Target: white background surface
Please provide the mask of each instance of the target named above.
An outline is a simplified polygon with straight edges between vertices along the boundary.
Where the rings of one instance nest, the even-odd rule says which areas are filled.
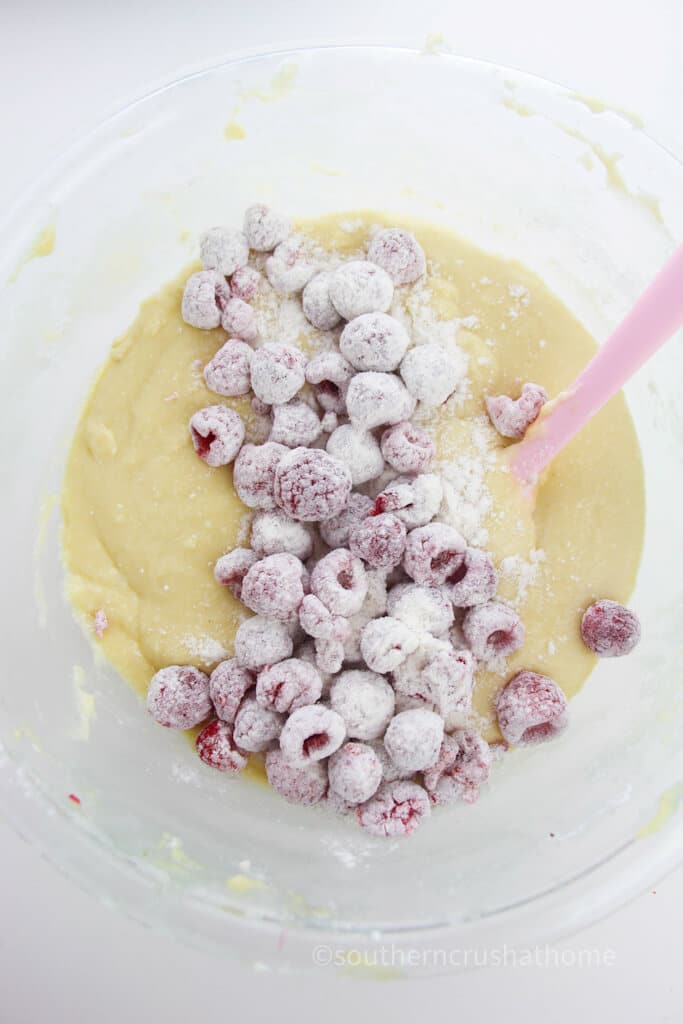
[[[547,0],[355,0],[204,0],[200,3],[154,0],[99,3],[95,0],[0,0],[0,193],[8,202],[53,156],[120,101],[184,67],[243,48],[272,48],[299,41],[360,41],[421,47],[428,32],[442,32],[453,50],[532,71],[642,115],[652,136],[683,159],[682,68],[683,6],[680,0],[577,0],[559,5]],[[0,823],[0,1019],[11,1024],[44,1021],[151,1022],[283,1018],[334,1024],[352,1014],[369,1021],[374,1013],[400,1024],[430,1011],[465,1021],[490,1021],[500,1012],[511,1022],[551,1020],[563,1024],[587,1013],[592,1020],[605,1013],[625,1024],[646,1019],[653,1024],[681,1020],[683,1009],[679,907],[683,901],[683,870],[620,912],[565,944],[566,948],[614,950],[615,966],[598,968],[495,968],[428,981],[387,984],[333,979],[321,969],[304,980],[257,975],[153,935],[82,894]]]

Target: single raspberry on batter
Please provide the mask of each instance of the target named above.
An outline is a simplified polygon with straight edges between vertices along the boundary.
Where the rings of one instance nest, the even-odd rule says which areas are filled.
[[[351,489],[351,475],[347,466],[320,449],[310,449],[299,447],[288,451],[279,463],[275,475],[275,489],[274,494],[277,505],[293,518],[307,522],[317,522],[337,516],[347,503]]]
[[[371,834],[379,837],[394,838],[413,834],[423,819],[430,816],[430,803],[428,795],[424,788],[413,782],[401,780],[383,784],[372,798],[357,808],[356,814],[360,825]]]
[[[317,399],[322,409],[339,414],[346,413],[346,394],[349,382],[354,375],[353,367],[337,352],[324,352],[313,357],[307,365],[305,371],[306,380],[311,384]]]
[[[330,757],[328,768],[329,789],[349,804],[363,803],[375,794],[382,780],[382,766],[378,756],[371,746],[363,743],[351,741],[346,743]]]
[[[638,617],[631,610],[616,602],[604,599],[593,603],[582,616],[581,632],[584,643],[588,648],[600,657],[617,657],[629,654],[637,645],[641,636],[641,629]]]
[[[273,210],[265,204],[254,204],[247,208],[244,218],[243,229],[250,249],[259,252],[270,252],[288,237],[291,231],[291,227],[287,218]]]
[[[466,608],[486,603],[494,597],[498,586],[498,574],[491,557],[487,552],[474,548],[467,548],[462,565],[450,579],[446,589],[455,608]]]
[[[245,697],[240,706],[235,719],[233,729],[234,742],[242,749],[249,752],[260,752],[271,748],[280,735],[284,722],[284,717],[271,708],[265,708],[252,697]]]
[[[403,421],[385,430],[381,439],[381,450],[384,458],[389,465],[398,472],[403,474],[423,472],[436,454],[435,443],[427,431],[414,425],[409,421]]]
[[[229,397],[245,395],[249,393],[251,386],[250,368],[253,351],[247,343],[231,337],[206,365],[204,369],[204,377],[208,389],[217,394]]]
[[[210,714],[212,707],[209,692],[209,677],[193,666],[183,665],[172,665],[161,669],[152,678],[147,691],[146,704],[148,712],[160,725],[171,728],[188,729],[199,724]]]
[[[406,329],[399,321],[385,313],[366,313],[350,321],[343,330],[339,340],[340,351],[356,370],[389,372],[396,370],[405,354],[410,342]]]
[[[525,383],[522,388],[521,396],[517,399],[513,399],[506,395],[486,397],[486,405],[490,420],[495,428],[503,437],[515,439],[523,437],[527,429],[539,416],[542,408],[549,398],[543,386],[531,383]]]
[[[401,712],[393,717],[388,726],[384,738],[384,745],[392,760],[399,768],[408,771],[422,771],[433,766],[437,761],[444,733],[444,723],[440,716],[428,709],[412,709]]]
[[[222,226],[218,226],[209,229],[200,236],[200,257],[204,270],[216,271],[225,277],[231,276],[237,268],[246,265],[248,258],[248,247],[247,240],[243,232]]]
[[[462,627],[465,639],[475,658],[481,661],[491,661],[498,657],[507,657],[523,645],[525,637],[525,629],[517,613],[510,607],[499,602],[492,601],[469,609],[464,617]]]
[[[268,556],[251,567],[244,578],[242,584],[241,600],[249,609],[262,616],[287,622],[297,610],[304,597],[302,577],[304,567],[300,560],[291,554],[281,553]]]
[[[488,780],[492,760],[489,746],[477,733],[464,730],[459,730],[444,737],[438,759],[435,765],[424,773],[423,779],[425,787],[433,804],[446,804],[460,800],[472,804],[478,799],[480,786]]]
[[[406,547],[406,528],[402,521],[390,512],[366,518],[353,527],[350,536],[349,544],[351,552],[375,568],[390,569],[400,564]]]
[[[313,248],[310,242],[301,236],[291,235],[275,247],[272,255],[266,260],[265,269],[271,285],[277,292],[287,295],[300,292],[317,272],[318,264],[313,254]]]
[[[327,766],[319,761],[310,761],[303,766],[294,765],[285,756],[280,749],[267,752],[265,761],[266,773],[269,783],[287,802],[307,806],[315,804],[323,799],[327,791],[328,781]]]
[[[342,424],[329,437],[326,447],[328,454],[338,459],[346,465],[350,471],[352,483],[354,487],[375,479],[381,475],[385,468],[384,461],[378,442],[371,433],[356,428],[350,424]]]
[[[516,746],[525,746],[553,739],[565,729],[568,723],[568,704],[565,695],[552,679],[535,672],[524,670],[516,674],[499,694],[496,703],[496,711],[501,732],[506,742]]]
[[[269,405],[283,404],[290,401],[304,385],[306,358],[300,350],[292,346],[268,342],[253,352],[251,363],[251,386],[256,396]]]
[[[270,510],[277,506],[274,495],[276,470],[281,460],[288,450],[285,446],[272,442],[267,442],[261,445],[244,444],[235,462],[233,474],[234,487],[241,501],[250,508]]]
[[[471,711],[475,669],[474,658],[469,650],[456,650],[449,645],[448,649],[436,651],[422,670],[420,677],[420,685],[427,694],[429,701],[448,727],[457,722],[459,717]]]
[[[374,235],[368,250],[368,259],[384,269],[396,286],[413,283],[426,272],[426,259],[424,251],[413,234],[400,228],[386,228],[380,230]]]
[[[341,317],[347,320],[351,320],[365,313],[386,312],[391,304],[394,288],[390,277],[383,269],[368,261],[360,260],[352,260],[342,264],[333,274],[329,291],[331,300]]]
[[[213,329],[220,325],[222,312],[230,298],[230,287],[222,274],[212,270],[204,270],[191,275],[186,284],[183,293],[181,308],[181,314],[184,321],[191,326],[203,329]]]
[[[238,748],[234,740],[232,725],[217,719],[204,728],[196,738],[196,750],[202,761],[211,767],[221,771],[235,773],[242,771],[247,765],[247,755]]]
[[[453,393],[465,374],[467,364],[463,355],[455,346],[449,347],[436,343],[417,344],[407,352],[401,364],[400,373],[404,383],[410,395],[425,406],[432,408],[445,403]]]
[[[361,430],[371,430],[381,426],[394,424],[410,418],[415,408],[415,401],[408,392],[399,377],[393,374],[370,371],[356,374],[351,380],[346,393],[346,407],[352,424]]]
[[[225,305],[221,318],[221,325],[228,334],[244,341],[255,341],[258,335],[256,317],[253,307],[242,299],[232,296]]]
[[[227,465],[235,459],[244,441],[245,431],[244,425],[240,417],[234,410],[222,405],[215,405],[200,410],[191,417],[189,426],[192,442],[196,452],[208,466],[214,468]]]
[[[280,736],[280,748],[283,754],[292,764],[301,767],[329,756],[340,747],[344,740],[346,733],[344,721],[340,715],[333,710],[320,704],[314,704],[295,709],[286,720]]]
[[[320,698],[322,691],[322,678],[314,665],[298,658],[290,658],[259,673],[256,688],[256,699],[262,707],[271,709],[282,714],[289,714],[298,707],[315,704]]]
[[[262,280],[261,275],[256,269],[248,266],[237,267],[230,278],[230,284],[232,295],[246,302],[251,302],[256,297]]]
[[[447,583],[459,569],[463,562],[466,549],[466,542],[454,528],[444,523],[433,523],[413,530],[408,536],[403,563],[405,571],[417,582],[435,586],[440,586]]]
[[[235,658],[220,662],[212,672],[209,681],[209,691],[216,713],[221,720],[229,723],[233,723],[239,707],[247,693],[256,685],[256,678],[250,671],[242,667]]]
[[[264,668],[275,664],[291,656],[293,649],[293,642],[285,623],[256,615],[242,623],[238,628],[235,640],[235,657],[242,666],[257,672]]]
[[[318,438],[322,431],[320,419],[316,412],[306,402],[293,400],[282,405],[274,405],[273,410],[273,420],[269,440],[275,442],[283,444],[290,448],[311,446]]]
[[[332,273],[325,271],[318,273],[308,281],[303,290],[302,297],[302,306],[304,314],[309,322],[315,327],[324,331],[330,330],[339,324],[341,318],[331,301],[329,292]]]
[[[242,581],[251,567],[258,561],[258,556],[254,551],[244,548],[236,548],[219,558],[214,567],[214,577],[218,583],[228,588],[238,601],[241,597]]]

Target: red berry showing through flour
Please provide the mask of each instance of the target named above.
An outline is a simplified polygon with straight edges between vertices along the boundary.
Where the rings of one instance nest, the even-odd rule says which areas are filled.
[[[601,658],[619,657],[630,653],[638,644],[641,634],[640,622],[633,612],[614,601],[602,600],[594,603],[584,613],[581,623],[581,635],[586,646]]]

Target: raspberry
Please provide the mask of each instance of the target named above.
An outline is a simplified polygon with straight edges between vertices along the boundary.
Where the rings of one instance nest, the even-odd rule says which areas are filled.
[[[232,725],[217,719],[204,728],[196,738],[196,750],[202,761],[211,767],[221,771],[236,773],[241,771],[246,767],[247,757],[237,746],[234,741]]]
[[[342,317],[347,320],[351,320],[365,313],[385,312],[391,304],[394,289],[390,278],[386,272],[374,264],[364,260],[353,260],[343,264],[333,273],[329,291],[332,303]]]
[[[443,497],[443,487],[440,477],[435,474],[422,474],[416,477],[398,477],[387,486],[377,497],[371,515],[377,515],[384,512],[393,512],[410,530],[428,525],[439,511]]]
[[[393,684],[396,692],[396,704],[398,711],[414,708],[427,708],[434,711],[436,707],[435,701],[437,694],[433,693],[430,679],[424,676],[424,672],[432,661],[438,656],[447,657],[454,650],[449,641],[433,637],[428,634],[421,634],[418,648],[400,665],[392,673]]]
[[[390,569],[400,564],[406,545],[406,529],[401,520],[391,513],[386,513],[377,516],[366,518],[352,528],[349,545],[353,554],[358,556],[375,568]]]
[[[236,492],[243,504],[250,508],[270,510],[275,508],[274,490],[276,468],[288,450],[285,446],[272,442],[267,442],[261,445],[244,444],[236,460],[233,473],[233,481]]]
[[[488,780],[491,763],[491,755],[489,746],[479,735],[470,731],[460,730],[444,737],[438,759],[435,765],[424,773],[424,785],[433,804],[446,804],[460,800],[472,804],[478,799],[480,786]]]
[[[298,767],[289,762],[280,750],[273,750],[266,754],[265,765],[268,782],[287,802],[307,806],[315,804],[322,800],[327,790],[327,767],[319,761],[308,762],[304,767]]]
[[[282,714],[289,714],[298,707],[315,704],[320,698],[322,691],[322,680],[320,674],[313,665],[297,658],[291,658],[264,670],[259,674],[256,687],[256,699],[262,707],[271,709]]]
[[[405,571],[418,583],[439,586],[447,583],[462,565],[466,548],[466,543],[459,533],[451,526],[441,523],[432,523],[414,530],[408,535],[403,563]]]
[[[320,330],[327,331],[337,326],[341,318],[331,301],[329,294],[329,289],[332,276],[330,272],[323,271],[316,274],[304,287],[302,297],[302,306],[305,317],[313,326]]]
[[[403,285],[412,283],[426,273],[426,259],[423,249],[411,233],[402,229],[394,228],[385,228],[375,233],[368,250],[368,260],[378,265],[387,273],[395,285]]]
[[[227,586],[237,601],[241,598],[242,581],[251,567],[259,560],[256,552],[243,548],[236,548],[219,558],[214,567],[214,577],[220,585]]]
[[[291,346],[274,343],[266,343],[253,352],[251,367],[251,385],[256,396],[269,405],[286,403],[295,396],[305,383],[305,374],[306,358],[300,350]]]
[[[344,645],[345,649],[344,659],[348,662],[360,662],[362,658],[360,647],[360,635],[363,628],[369,621],[385,613],[387,596],[386,587],[386,571],[370,568],[365,571],[368,585],[367,595],[359,612],[349,618],[349,624],[351,632]]]
[[[276,405],[273,409],[273,420],[269,440],[275,442],[283,444],[290,448],[311,446],[321,434],[322,429],[320,419],[314,410],[306,402],[294,400],[282,405]]]
[[[348,637],[350,630],[348,620],[341,616],[333,615],[321,601],[313,594],[309,594],[304,597],[299,610],[299,618],[302,629],[310,636],[322,640],[334,640],[343,641]]]
[[[208,389],[217,394],[228,397],[247,395],[251,387],[251,378],[250,369],[253,352],[249,345],[240,340],[231,338],[218,351],[204,368],[204,378]]]
[[[326,448],[328,453],[342,462],[347,466],[351,474],[352,486],[358,486],[376,478],[381,475],[384,469],[384,460],[378,443],[370,433],[357,429],[348,423],[340,426],[333,432],[328,440]]]
[[[403,623],[389,616],[385,616],[371,621],[362,629],[360,643],[363,659],[370,669],[379,673],[387,673],[392,671],[406,659],[418,647],[418,640],[414,633]]]
[[[354,492],[350,495],[346,507],[335,517],[320,524],[320,533],[324,542],[331,548],[348,547],[350,540],[350,534],[354,526],[365,518],[369,513],[373,504],[372,500],[365,495]]]
[[[382,771],[382,781],[386,783],[396,781],[402,779],[412,778],[414,772],[406,772],[398,768],[392,761],[387,752],[382,740],[373,740],[370,745],[377,755],[381,765]]]
[[[256,685],[256,679],[251,672],[239,665],[235,658],[221,662],[211,673],[209,684],[209,691],[216,713],[221,720],[229,723],[233,723],[239,707],[244,697]]]
[[[261,281],[261,276],[259,272],[253,268],[248,266],[237,267],[230,278],[230,284],[232,295],[246,302],[251,302],[257,296]]]
[[[280,510],[258,512],[252,522],[250,543],[253,550],[259,558],[282,553],[290,554],[303,561],[311,555],[313,544],[311,528],[301,523],[292,520]]]
[[[330,552],[317,563],[311,572],[311,591],[333,614],[347,617],[361,610],[368,588],[367,576],[362,561],[346,549],[340,548]]]
[[[507,605],[494,601],[469,609],[464,617],[462,627],[465,639],[475,657],[481,661],[490,661],[498,657],[507,657],[523,645],[525,637],[525,629],[517,613]]]
[[[204,329],[212,329],[219,326],[223,310],[230,298],[230,288],[224,277],[215,271],[209,270],[203,270],[190,276],[184,288],[181,307],[181,314],[184,321],[191,326]]]
[[[521,396],[515,400],[506,395],[486,397],[486,405],[489,417],[494,427],[502,437],[517,439],[523,437],[527,429],[538,417],[543,406],[548,400],[547,392],[539,385],[531,383],[525,383],[522,388]]]
[[[246,210],[243,225],[243,229],[250,249],[260,252],[270,252],[290,235],[291,228],[287,218],[277,213],[264,204],[254,204]]]
[[[415,408],[415,402],[399,378],[393,374],[374,372],[356,373],[348,387],[346,397],[346,405],[351,422],[359,429],[371,430],[380,426],[393,424],[410,418]]]
[[[203,268],[208,271],[216,271],[226,277],[232,275],[238,267],[244,266],[247,262],[249,253],[247,240],[243,232],[221,226],[211,228],[203,233],[200,237],[200,257]]]
[[[305,372],[306,379],[311,385],[318,401],[323,410],[340,414],[346,413],[346,394],[349,382],[354,374],[353,367],[337,352],[324,352],[312,358],[306,367]]]
[[[316,665],[321,672],[330,675],[334,675],[340,671],[344,660],[344,645],[342,641],[335,639],[315,639],[314,643],[316,660]]]
[[[259,752],[269,749],[281,734],[284,718],[272,709],[261,706],[254,697],[245,697],[238,711],[234,722],[233,731],[234,742],[242,749],[251,752]]]
[[[401,364],[400,374],[410,395],[427,407],[434,407],[442,404],[448,400],[465,374],[466,368],[466,361],[460,350],[454,347],[450,348],[434,343],[426,343],[415,346],[407,352]]]
[[[212,707],[209,692],[209,679],[207,675],[192,666],[173,665],[161,669],[154,675],[149,684],[146,700],[147,710],[157,723],[165,727],[181,729],[189,729],[203,721],[210,714]]]
[[[208,466],[214,468],[224,466],[233,461],[240,450],[244,440],[245,430],[242,420],[234,410],[222,405],[215,405],[200,410],[191,417],[189,426],[192,442],[196,452]]]
[[[384,458],[389,465],[399,473],[421,473],[428,465],[435,455],[435,443],[427,432],[406,420],[384,431],[381,440],[381,450]]]
[[[475,548],[468,548],[461,566],[448,582],[447,591],[454,607],[465,608],[485,603],[495,596],[498,584],[498,575],[490,555],[486,552]]]
[[[330,692],[331,706],[344,720],[348,737],[363,740],[373,740],[382,736],[393,715],[395,701],[393,689],[381,675],[368,670],[346,670],[334,680]]]
[[[249,609],[262,616],[288,622],[292,613],[296,612],[304,597],[302,578],[303,565],[299,559],[289,554],[281,553],[268,556],[251,567],[243,579],[241,600]]]
[[[400,768],[407,771],[421,771],[432,767],[437,761],[444,733],[444,722],[438,715],[428,709],[412,709],[401,712],[392,718],[387,728],[384,738],[384,745],[393,762]]]
[[[359,371],[380,371],[387,372],[396,370],[406,352],[410,341],[407,331],[399,321],[384,313],[366,313],[350,321],[345,327],[340,336],[339,345],[342,355]]]
[[[525,670],[516,674],[498,695],[496,706],[499,727],[506,742],[516,746],[525,746],[553,739],[565,729],[568,723],[568,705],[565,695],[553,680],[535,672]]]
[[[349,804],[356,804],[366,801],[375,794],[382,780],[382,765],[375,751],[367,744],[352,741],[345,744],[331,756],[328,767],[329,789]]]
[[[280,737],[280,748],[284,756],[297,767],[301,767],[329,756],[341,746],[345,739],[346,731],[343,718],[333,710],[319,704],[314,704],[295,709],[285,722]]]
[[[235,639],[235,656],[240,665],[254,671],[258,671],[290,657],[293,650],[293,643],[286,626],[283,622],[264,618],[257,615],[245,621],[239,626]]]
[[[255,312],[249,304],[240,298],[232,297],[227,302],[221,316],[221,326],[232,336],[245,341],[255,341],[258,335]]]
[[[401,780],[383,784],[371,799],[357,808],[356,814],[360,825],[373,836],[394,838],[413,834],[423,818],[428,817],[430,813],[430,802],[426,791],[416,783]]]
[[[472,697],[474,685],[474,660],[470,651],[450,649],[437,651],[421,672],[420,685],[425,688],[430,703],[449,726],[455,717],[471,711]]]
[[[312,246],[302,237],[292,235],[277,245],[271,256],[266,260],[265,267],[266,273],[273,288],[278,292],[286,295],[300,292],[316,273],[318,268],[312,256]]]
[[[640,622],[634,613],[619,603],[609,600],[600,600],[591,605],[584,613],[581,624],[581,632],[584,643],[588,648],[600,657],[617,657],[629,654],[637,645],[641,636]]]
[[[347,467],[320,449],[310,449],[299,447],[287,452],[278,465],[275,476],[275,502],[291,517],[302,521],[313,522],[329,519],[339,514],[346,504],[351,490],[351,476]]]
[[[390,615],[406,624],[412,630],[419,633],[428,633],[438,637],[448,632],[454,620],[453,608],[444,591],[437,587],[412,583],[406,583],[394,586],[388,594],[387,610]]]

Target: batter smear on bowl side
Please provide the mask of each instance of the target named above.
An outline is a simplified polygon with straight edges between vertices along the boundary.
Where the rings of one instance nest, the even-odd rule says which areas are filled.
[[[529,501],[509,471],[507,451],[591,358],[596,342],[536,276],[516,264],[482,252],[445,229],[375,213],[342,214],[295,225],[262,204],[248,208],[242,229],[211,227],[200,239],[200,261],[146,302],[128,332],[116,342],[82,415],[70,452],[63,497],[64,543],[70,600],[115,668],[146,699],[149,713],[164,727],[189,729],[205,765],[235,775],[260,765],[272,787],[291,803],[325,803],[376,836],[409,836],[436,805],[477,800],[497,749],[552,741],[570,725],[569,703],[599,658],[627,655],[641,636],[637,616],[625,607],[636,578],[644,527],[643,473],[636,435],[622,394],[614,398],[555,460]]]

